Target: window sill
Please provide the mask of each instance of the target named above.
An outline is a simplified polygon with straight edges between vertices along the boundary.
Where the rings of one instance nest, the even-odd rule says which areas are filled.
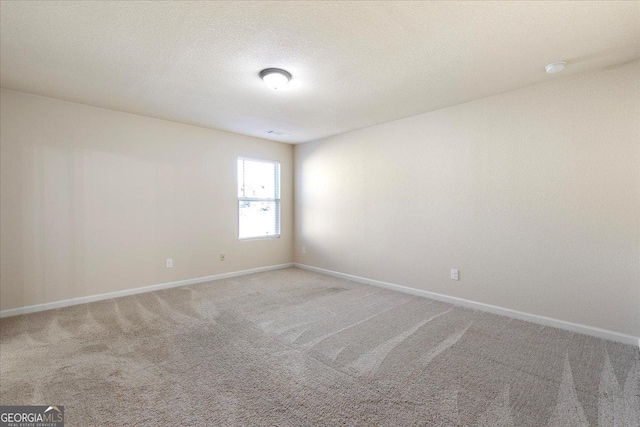
[[[265,240],[274,239],[280,238],[280,234],[276,235],[263,236],[249,237],[239,237],[238,240],[243,241],[261,240]]]

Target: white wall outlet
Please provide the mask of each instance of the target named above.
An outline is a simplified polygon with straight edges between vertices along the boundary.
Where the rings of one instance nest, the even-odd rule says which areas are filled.
[[[459,270],[457,269],[451,269],[451,279],[456,281],[459,280]]]
[[[306,254],[306,246],[303,246],[302,249],[302,254]]]
[[[220,254],[220,261],[225,261],[226,257],[226,255],[224,254]]]
[[[166,268],[173,268],[173,260],[171,259],[166,259]]]

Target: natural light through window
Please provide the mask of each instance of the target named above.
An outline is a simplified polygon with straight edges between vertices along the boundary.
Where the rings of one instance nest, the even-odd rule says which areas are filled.
[[[280,164],[276,161],[262,160],[239,157],[238,162],[238,196],[239,238],[242,239],[268,237],[279,237],[280,233]]]

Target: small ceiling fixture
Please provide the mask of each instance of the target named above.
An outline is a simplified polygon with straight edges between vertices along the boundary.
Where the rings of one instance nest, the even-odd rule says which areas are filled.
[[[260,71],[259,75],[268,86],[276,90],[282,88],[288,84],[292,77],[290,73],[284,70],[276,68],[270,68]]]
[[[566,62],[555,62],[549,64],[545,66],[545,69],[546,73],[550,74],[554,74],[560,72],[564,70],[566,65]]]
[[[287,133],[282,132],[273,130],[270,130],[266,132],[268,133],[268,134],[276,136],[289,136],[289,134]]]

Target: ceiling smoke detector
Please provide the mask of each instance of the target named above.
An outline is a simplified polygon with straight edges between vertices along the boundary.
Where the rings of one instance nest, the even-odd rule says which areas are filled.
[[[545,66],[545,70],[547,74],[554,74],[560,72],[564,70],[566,65],[566,62],[555,62],[549,64]]]
[[[282,88],[288,84],[292,77],[290,73],[284,70],[276,68],[270,68],[262,70],[259,74],[260,77],[267,85],[275,90]]]

